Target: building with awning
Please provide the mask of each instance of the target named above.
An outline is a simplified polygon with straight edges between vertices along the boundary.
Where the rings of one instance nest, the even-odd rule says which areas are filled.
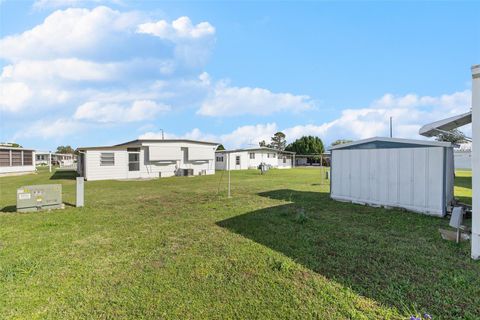
[[[471,67],[472,73],[472,106],[471,111],[463,114],[451,117],[428,124],[424,125],[419,131],[420,134],[427,137],[433,137],[443,133],[448,133],[453,130],[468,124],[472,122],[472,136],[470,139],[472,142],[472,151],[471,155],[472,167],[472,228],[471,255],[473,259],[480,259],[480,65],[475,65]]]

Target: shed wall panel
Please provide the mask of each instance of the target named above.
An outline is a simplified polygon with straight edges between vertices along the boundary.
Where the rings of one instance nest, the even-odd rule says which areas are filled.
[[[332,185],[331,196],[335,199],[379,205],[402,207],[411,210],[440,216],[444,214],[445,203],[443,193],[445,188],[449,188],[449,184],[445,187],[444,174],[445,170],[444,166],[445,160],[443,152],[449,148],[437,147],[418,147],[414,148],[374,149],[347,149],[333,150],[332,177]],[[447,190],[447,200],[449,194],[454,192]],[[451,165],[445,164],[449,171]],[[447,157],[453,158],[449,153]]]

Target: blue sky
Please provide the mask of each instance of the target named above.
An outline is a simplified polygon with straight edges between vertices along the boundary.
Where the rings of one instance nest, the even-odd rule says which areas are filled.
[[[249,146],[269,137],[276,131],[285,131],[289,142],[305,134],[318,135],[327,143],[340,138],[356,139],[388,135],[388,118],[393,115],[395,137],[420,138],[416,133],[422,124],[466,111],[470,108],[471,65],[480,62],[480,26],[477,21],[480,4],[473,2],[383,2],[257,2],[238,3],[216,2],[169,2],[151,1],[139,3],[120,0],[60,0],[14,1],[0,1],[1,18],[0,61],[1,75],[0,112],[1,120],[0,141],[15,141],[27,147],[53,150],[57,145],[69,144],[75,147],[113,144],[141,137],[160,137],[162,128],[167,137],[213,140],[231,147]]]

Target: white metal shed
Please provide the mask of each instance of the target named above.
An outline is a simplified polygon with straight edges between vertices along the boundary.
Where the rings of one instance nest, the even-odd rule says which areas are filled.
[[[453,201],[454,173],[453,146],[447,142],[426,141],[376,137],[333,147],[331,157],[331,198],[337,200],[365,204],[390,207],[398,207],[417,212],[438,216],[445,216],[448,205]]]

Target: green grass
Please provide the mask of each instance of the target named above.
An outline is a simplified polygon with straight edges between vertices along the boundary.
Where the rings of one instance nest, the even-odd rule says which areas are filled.
[[[455,184],[455,196],[462,202],[467,204],[471,204],[472,192],[472,180],[471,176],[472,172],[468,171],[464,170],[466,171],[457,171],[456,173]]]
[[[253,319],[403,319],[414,313],[429,312],[436,319],[478,319],[480,312],[480,264],[469,259],[469,243],[456,244],[441,240],[437,228],[449,225],[447,220],[396,210],[388,210],[336,202],[329,199],[328,185],[322,183],[319,169],[294,169],[290,170],[272,170],[263,176],[256,171],[232,172],[232,199],[226,199],[226,175],[186,178],[180,177],[146,181],[108,181],[86,182],[86,207],[38,213],[19,214],[14,212],[16,188],[22,185],[45,183],[62,183],[65,203],[74,203],[75,182],[70,174],[57,172],[53,176],[44,170],[35,175],[0,178],[0,262],[0,318],[47,319],[109,318],[216,319],[236,318]],[[466,199],[469,195],[467,172],[459,176],[457,191]]]

